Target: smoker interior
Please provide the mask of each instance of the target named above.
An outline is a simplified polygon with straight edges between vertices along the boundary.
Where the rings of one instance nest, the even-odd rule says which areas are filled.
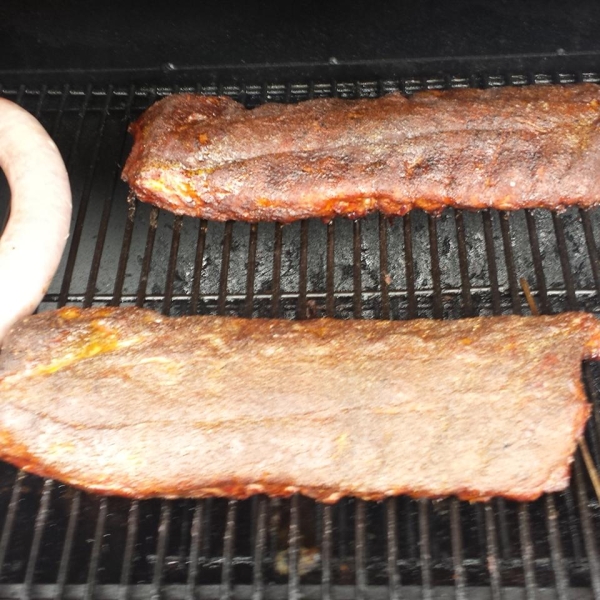
[[[75,210],[71,236],[58,272],[40,310],[66,305],[133,305],[150,307],[168,314],[223,314],[250,317],[415,319],[530,312],[520,279],[527,281],[541,311],[547,313],[575,309],[598,312],[600,211],[461,212],[448,209],[438,219],[418,211],[390,221],[376,214],[355,222],[339,219],[329,224],[314,220],[287,225],[208,222],[174,216],[131,199],[119,175],[132,143],[126,125],[159,97],[179,91],[230,95],[251,107],[264,102],[294,102],[319,96],[372,97],[398,89],[407,93],[426,88],[511,85],[542,85],[554,82],[600,81],[598,73],[520,73],[493,77],[448,77],[354,82],[235,85],[218,84],[177,87],[110,86],[86,84],[0,86],[0,95],[17,101],[38,117],[58,143],[71,177]],[[347,499],[329,507],[296,495],[288,499],[137,501],[92,495],[0,465],[0,598],[241,598],[421,598],[588,598],[600,596],[600,568],[597,546],[600,511],[582,456],[577,452],[570,488],[528,504],[495,499],[487,504],[393,498],[379,504]],[[584,364],[585,382],[594,410],[585,438],[595,465],[600,466],[598,398],[600,371],[594,364]],[[0,182],[0,194],[9,195],[4,182]]]

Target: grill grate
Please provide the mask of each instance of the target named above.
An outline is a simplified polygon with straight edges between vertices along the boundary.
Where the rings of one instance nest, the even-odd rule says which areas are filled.
[[[302,318],[328,315],[343,318],[454,318],[479,314],[528,313],[519,278],[527,280],[542,313],[573,309],[598,310],[600,268],[596,238],[600,230],[600,211],[569,210],[561,214],[539,211],[465,213],[448,209],[439,219],[417,211],[392,222],[378,214],[356,222],[273,224],[215,223],[173,216],[133,200],[118,176],[131,145],[125,127],[152,102],[178,88],[63,87],[0,89],[39,117],[59,144],[71,175],[76,215],[67,252],[41,309],[66,305],[127,304],[152,307],[166,314],[203,313]],[[0,464],[0,597],[134,600],[143,597],[189,600],[201,598],[416,598],[600,598],[600,566],[596,539],[600,509],[581,459],[577,455],[570,489],[526,505],[497,499],[486,505],[394,498],[378,504],[346,499],[334,506],[324,506],[297,495],[286,500],[257,497],[241,502],[219,499],[142,502],[92,496]],[[466,86],[544,84],[552,82],[600,81],[598,73],[570,75],[522,75],[344,83],[269,85],[200,85],[182,90],[231,95],[251,106],[267,101],[295,101],[320,96],[365,97],[393,91]],[[595,410],[585,435],[595,464],[600,466],[600,370],[595,364],[584,365],[585,382]]]

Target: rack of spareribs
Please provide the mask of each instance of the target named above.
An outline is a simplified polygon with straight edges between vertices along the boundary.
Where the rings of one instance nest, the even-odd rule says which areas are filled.
[[[177,93],[154,104],[131,127],[135,142],[122,174],[139,199],[179,214],[215,220],[268,221],[288,222],[313,217],[330,220],[337,216],[357,218],[376,210],[390,216],[402,215],[415,207],[438,214],[447,206],[464,209],[497,209],[589,207],[600,203],[600,86],[589,83],[419,92],[408,98],[397,92],[377,98],[352,99],[322,98],[291,104],[269,103],[250,110],[231,98]]]

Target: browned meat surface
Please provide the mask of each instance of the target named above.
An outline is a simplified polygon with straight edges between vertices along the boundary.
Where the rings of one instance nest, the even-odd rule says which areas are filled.
[[[133,496],[198,497],[216,495],[243,497],[260,492],[281,496],[297,491],[331,502],[346,494],[373,500],[397,493],[436,497],[454,494],[473,500],[497,495],[526,500],[566,487],[573,454],[590,410],[580,379],[581,359],[594,357],[600,349],[600,326],[593,316],[577,312],[550,317],[496,317],[451,321],[418,320],[409,322],[317,320],[300,322],[210,317],[167,318],[151,311],[132,309],[65,309],[29,317],[14,328],[2,352],[0,392],[0,457],[25,469],[94,491]]]
[[[468,209],[496,208],[505,210],[540,207],[556,209],[571,205],[589,207],[600,203],[600,87],[594,84],[580,84],[421,92],[408,99],[397,92],[374,100],[315,99],[292,105],[268,104],[249,111],[230,98],[184,94],[170,96],[153,105],[131,128],[135,141],[122,175],[140,199],[176,213],[216,220],[269,221],[287,222],[315,216],[327,220],[339,215],[355,218],[377,209],[388,215],[401,215],[415,207],[437,213],[447,206]]]

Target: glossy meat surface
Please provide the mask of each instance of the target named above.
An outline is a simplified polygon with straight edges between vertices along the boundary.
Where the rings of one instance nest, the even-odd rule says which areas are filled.
[[[26,318],[12,330],[0,357],[0,457],[26,470],[93,491],[143,498],[153,496],[178,497],[285,495],[298,491],[330,503],[347,494],[373,500],[396,494],[433,497],[455,494],[464,499],[484,499],[495,495],[528,500],[567,487],[571,460],[590,410],[581,381],[581,359],[595,357],[600,349],[600,328],[594,316],[574,312],[552,317],[493,317],[448,321],[418,320],[409,322],[317,320],[299,322],[218,317],[167,318],[146,309],[68,308]]]
[[[468,209],[562,208],[571,205],[590,207],[600,203],[600,87],[594,84],[577,84],[420,92],[408,99],[397,92],[377,99],[352,100],[324,98],[292,104],[266,104],[249,111],[231,98],[183,94],[170,96],[154,104],[131,127],[134,145],[122,175],[140,199],[176,213],[215,220],[268,221],[288,222],[314,216],[328,221],[338,215],[356,218],[378,209],[389,216],[401,215],[416,207],[435,213],[447,206]]]

